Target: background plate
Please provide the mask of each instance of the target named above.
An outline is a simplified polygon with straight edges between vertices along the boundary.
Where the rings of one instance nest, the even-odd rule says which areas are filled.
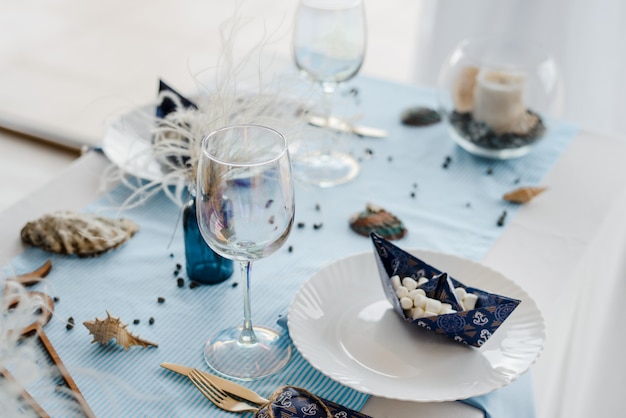
[[[467,285],[523,301],[492,337],[479,349],[462,345],[403,321],[394,311],[385,297],[378,274],[374,254],[370,252],[354,255],[330,264],[311,277],[300,289],[291,303],[288,318],[290,335],[297,349],[313,366],[334,380],[365,393],[393,399],[426,402],[459,400],[488,393],[514,381],[534,363],[542,350],[545,338],[545,324],[535,302],[517,285],[500,274],[480,264],[450,255],[420,250],[408,251],[442,271],[446,272]]]

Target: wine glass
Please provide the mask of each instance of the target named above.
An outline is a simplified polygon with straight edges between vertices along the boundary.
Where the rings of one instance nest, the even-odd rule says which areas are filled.
[[[335,93],[339,84],[352,78],[357,74],[364,60],[366,41],[366,29],[364,5],[363,0],[300,0],[296,11],[293,38],[293,55],[298,70],[321,85],[323,94],[322,109],[327,122],[326,129],[332,131],[332,109]],[[333,138],[330,144],[317,149],[309,140],[301,149],[294,150],[294,170],[299,179],[325,187],[329,187],[349,181],[356,177],[359,171],[359,164],[352,155],[337,149],[338,136],[336,132],[332,132]]]
[[[274,329],[252,325],[249,288],[252,262],[270,255],[283,245],[290,233],[294,216],[294,190],[289,152],[284,136],[271,128],[255,125],[237,125],[223,128],[213,132],[203,139],[197,174],[197,218],[202,236],[209,246],[220,255],[240,263],[243,282],[244,304],[244,325],[223,330],[207,341],[204,350],[204,358],[208,365],[221,374],[238,379],[249,380],[275,374],[287,364],[291,355],[291,344]]]

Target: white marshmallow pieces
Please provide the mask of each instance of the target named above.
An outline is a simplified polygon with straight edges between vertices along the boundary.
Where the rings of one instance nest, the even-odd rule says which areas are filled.
[[[425,291],[419,288],[430,280],[426,277],[422,277],[417,280],[410,277],[401,278],[397,275],[395,275],[390,278],[394,290],[400,302],[402,308],[406,316],[412,319],[418,319],[423,317],[436,316],[441,314],[456,313],[457,311],[453,309],[451,305],[432,298],[427,297]],[[478,298],[476,294],[466,292],[461,286],[454,289],[463,310],[469,310],[474,309]]]

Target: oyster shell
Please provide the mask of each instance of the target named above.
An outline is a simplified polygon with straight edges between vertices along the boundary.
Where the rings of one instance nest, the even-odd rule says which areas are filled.
[[[89,213],[80,213],[69,211],[59,211],[42,217],[25,225],[21,231],[21,238],[24,243],[38,247],[46,251],[61,254],[75,254],[80,257],[98,256],[114,248],[118,247],[132,237],[139,228],[137,224],[127,219],[114,219]]]
[[[520,204],[527,203],[546,189],[546,187],[521,187],[503,195],[503,199],[507,201]]]
[[[365,210],[352,216],[349,221],[351,229],[358,234],[368,237],[372,231],[383,237],[390,240],[400,239],[406,235],[407,230],[399,218],[382,208],[374,204],[368,203]]]
[[[113,339],[115,339],[117,344],[123,347],[127,350],[132,346],[150,347],[151,346],[158,347],[158,344],[143,339],[131,333],[126,329],[128,325],[121,322],[120,317],[111,316],[107,310],[107,318],[103,319],[96,318],[96,319],[83,322],[83,325],[88,329],[90,334],[94,337],[92,343],[97,342],[103,346]]]

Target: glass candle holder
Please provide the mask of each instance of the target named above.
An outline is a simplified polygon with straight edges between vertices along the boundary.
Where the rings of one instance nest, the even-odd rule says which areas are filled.
[[[524,41],[495,38],[471,38],[463,41],[454,49],[442,67],[439,78],[440,90],[439,110],[454,141],[470,153],[484,157],[499,159],[517,158],[527,154],[548,132],[551,117],[556,116],[562,94],[562,84],[556,63],[551,54],[540,47]]]

